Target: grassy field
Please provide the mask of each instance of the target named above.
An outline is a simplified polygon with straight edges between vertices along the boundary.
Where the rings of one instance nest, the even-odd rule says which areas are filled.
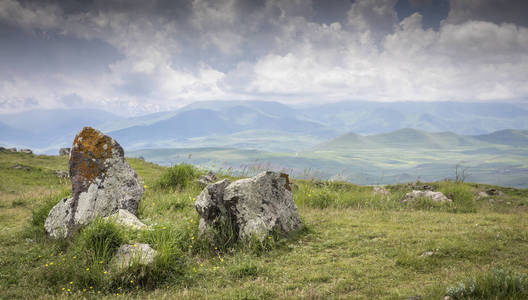
[[[146,188],[140,207],[139,218],[153,229],[146,232],[131,232],[98,222],[83,229],[75,239],[52,241],[44,238],[42,224],[51,206],[69,194],[69,182],[56,176],[54,170],[67,170],[67,157],[45,156],[0,152],[0,299],[83,298],[90,299],[120,297],[154,299],[274,299],[278,298],[343,299],[442,299],[446,294],[463,299],[527,299],[528,292],[528,190],[448,181],[431,182],[427,184],[453,198],[454,202],[449,204],[436,204],[423,199],[412,204],[402,204],[400,200],[406,192],[425,183],[403,184],[388,186],[389,196],[374,195],[372,187],[346,183],[311,180],[293,180],[293,193],[306,228],[288,237],[270,241],[264,245],[210,245],[197,237],[197,217],[193,203],[200,190],[193,182],[171,187],[162,183],[167,173],[167,168],[136,159],[128,159]],[[106,260],[94,260],[88,248],[93,233],[106,230],[116,233],[120,242],[148,242],[161,254],[153,268],[133,270],[127,273],[114,272]],[[479,198],[478,193],[492,188],[499,190],[504,195]]]

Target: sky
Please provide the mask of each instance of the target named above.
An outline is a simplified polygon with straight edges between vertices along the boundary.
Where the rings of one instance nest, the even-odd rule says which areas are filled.
[[[43,108],[97,108],[123,115],[135,115],[174,109],[196,101],[213,100],[261,100],[278,101],[288,104],[310,104],[350,100],[375,101],[487,101],[526,104],[528,99],[528,1],[522,0],[257,0],[86,0],[56,1],[0,0],[0,113]]]

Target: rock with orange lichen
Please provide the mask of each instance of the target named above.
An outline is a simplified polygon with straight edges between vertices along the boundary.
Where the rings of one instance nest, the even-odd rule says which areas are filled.
[[[122,147],[112,138],[91,127],[86,127],[75,137],[70,155],[69,170],[72,187],[72,198],[64,199],[51,209],[45,224],[45,230],[48,236],[56,238],[61,237],[69,237],[82,225],[90,223],[98,216],[104,217],[109,216],[121,209],[136,215],[143,190],[136,173],[126,161]]]

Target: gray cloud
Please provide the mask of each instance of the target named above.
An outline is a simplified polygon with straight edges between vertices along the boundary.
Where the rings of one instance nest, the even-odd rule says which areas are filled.
[[[0,101],[12,103],[16,99],[38,99],[40,107],[50,107],[67,104],[94,105],[131,114],[169,109],[198,100],[255,99],[285,101],[332,101],[352,99],[393,101],[408,100],[494,100],[517,101],[528,98],[528,89],[522,81],[528,77],[528,32],[526,21],[519,16],[526,2],[480,1],[357,0],[352,2],[345,0],[320,1],[298,0],[286,1],[274,0],[246,1],[240,0],[114,1],[42,1],[0,0],[0,62],[3,67],[0,73]],[[14,105],[3,104],[2,111],[9,111]]]

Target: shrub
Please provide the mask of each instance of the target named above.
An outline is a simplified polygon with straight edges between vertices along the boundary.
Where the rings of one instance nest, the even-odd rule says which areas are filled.
[[[446,295],[456,299],[528,299],[528,275],[513,272],[508,270],[499,269],[495,269],[476,278],[477,279],[470,278],[462,282],[459,282],[454,285],[450,286],[446,289]]]
[[[194,166],[187,164],[182,163],[182,164],[175,165],[167,169],[160,177],[156,183],[155,186],[162,189],[182,189],[186,187],[193,179],[197,177],[200,173]]]
[[[123,229],[117,224],[109,220],[106,220],[102,218],[96,218],[94,221],[83,229],[77,239],[76,244],[89,253],[87,254],[92,257],[93,261],[98,262],[102,261],[108,263],[117,249],[126,241]]]

